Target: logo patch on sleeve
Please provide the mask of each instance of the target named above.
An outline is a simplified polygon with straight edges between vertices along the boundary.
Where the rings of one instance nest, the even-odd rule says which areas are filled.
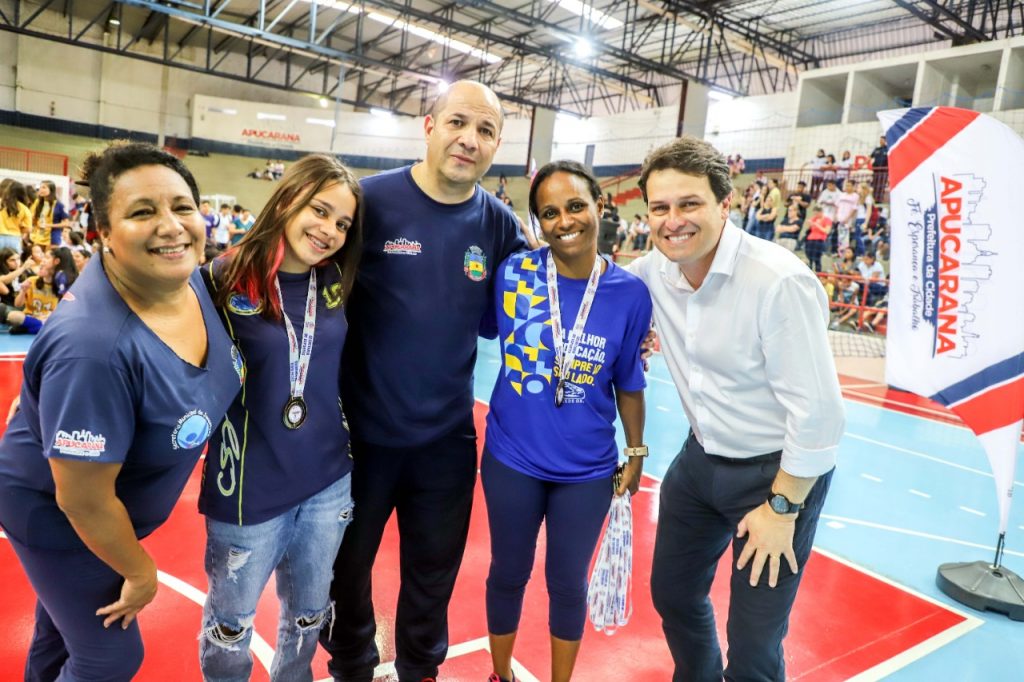
[[[101,456],[105,451],[106,438],[101,434],[95,434],[87,430],[75,430],[69,433],[63,430],[58,430],[54,440],[53,449],[64,455],[92,458]]]

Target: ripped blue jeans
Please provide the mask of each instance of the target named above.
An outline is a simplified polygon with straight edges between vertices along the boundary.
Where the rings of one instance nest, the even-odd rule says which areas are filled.
[[[270,673],[271,681],[303,682],[312,680],[311,662],[315,653],[321,628],[332,626],[334,614],[328,593],[333,573],[333,562],[352,517],[351,478],[350,473],[327,488],[284,513],[266,522],[243,526],[207,519],[207,543],[205,563],[209,589],[203,612],[203,624],[199,639],[200,664],[206,682],[249,681],[253,663],[249,650],[257,604],[271,573],[275,573],[280,612],[276,648]]]

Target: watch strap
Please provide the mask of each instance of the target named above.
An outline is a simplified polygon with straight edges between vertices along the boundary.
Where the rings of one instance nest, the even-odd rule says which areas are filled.
[[[627,457],[647,457],[649,453],[648,445],[641,445],[636,447],[624,447],[624,455]]]

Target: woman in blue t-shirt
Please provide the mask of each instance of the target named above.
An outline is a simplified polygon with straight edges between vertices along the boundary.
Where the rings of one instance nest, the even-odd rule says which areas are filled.
[[[486,588],[487,616],[495,682],[513,680],[511,660],[525,589],[532,568],[540,524],[546,523],[546,573],[552,653],[552,681],[570,680],[586,619],[587,571],[613,492],[613,478],[618,460],[614,423],[617,408],[625,432],[628,460],[615,493],[637,492],[643,463],[644,379],[640,347],[650,327],[652,304],[644,284],[597,253],[597,235],[604,202],[596,179],[577,162],[560,161],[545,165],[537,174],[529,194],[530,212],[536,216],[549,247],[510,256],[497,269],[494,302],[504,362],[491,399],[481,471],[490,528],[492,558]]]
[[[196,270],[205,228],[198,212],[199,192],[192,175],[177,158],[149,144],[126,144],[87,157],[84,164],[105,249],[101,261],[79,278],[32,344],[25,361],[20,404],[0,445],[0,521],[38,597],[35,628],[26,666],[26,680],[132,680],[142,664],[143,646],[136,616],[156,595],[158,578],[154,560],[139,541],[165,522],[195,466],[208,436],[238,392],[241,381],[233,360],[234,350]]]
[[[361,189],[354,175],[331,155],[309,155],[289,167],[260,216],[241,242],[202,270],[228,331],[237,344],[246,365],[244,388],[210,441],[200,501],[207,528],[206,569],[209,583],[200,642],[200,663],[206,679],[248,679],[253,665],[249,650],[256,604],[271,574],[275,573],[281,609],[271,680],[312,680],[311,665],[321,628],[328,627],[334,615],[329,593],[333,563],[352,513],[349,436],[340,398],[341,353],[347,330],[344,302],[353,282],[361,248]]]

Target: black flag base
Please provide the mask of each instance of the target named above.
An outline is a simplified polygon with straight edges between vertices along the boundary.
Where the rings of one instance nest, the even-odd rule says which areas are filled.
[[[1024,581],[1017,575],[1003,566],[996,566],[984,561],[941,564],[937,571],[936,582],[940,590],[953,599],[979,611],[991,611],[1003,614],[1015,621],[1024,621]]]

